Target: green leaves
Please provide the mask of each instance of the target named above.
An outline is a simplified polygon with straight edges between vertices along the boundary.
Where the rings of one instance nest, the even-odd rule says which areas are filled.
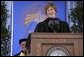
[[[71,8],[71,12],[69,16],[69,17],[74,24],[73,25],[71,28],[72,32],[83,32],[83,1],[76,1],[76,7],[72,9]],[[81,29],[82,29],[82,30],[81,31]]]
[[[7,10],[5,1],[1,1],[1,56],[5,56],[10,55],[10,49],[11,51],[10,46],[11,41],[10,38],[11,40],[10,33],[6,27],[8,15],[7,12],[9,11]]]

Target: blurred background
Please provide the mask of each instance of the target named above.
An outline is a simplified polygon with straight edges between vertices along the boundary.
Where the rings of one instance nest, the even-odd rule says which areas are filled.
[[[76,33],[83,32],[83,1],[1,1],[1,55],[4,56],[8,56],[12,55],[11,56],[19,52],[20,51],[19,40],[19,39],[24,38],[28,38],[29,33],[35,32],[34,31],[35,29],[37,24],[40,22],[41,22],[46,19],[46,17],[44,9],[45,5],[49,2],[50,2],[54,3],[57,9],[57,15],[55,15],[63,21],[67,22],[72,33]]]

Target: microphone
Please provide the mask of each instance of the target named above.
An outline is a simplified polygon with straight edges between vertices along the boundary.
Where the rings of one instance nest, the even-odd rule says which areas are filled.
[[[59,32],[60,28],[60,25],[59,20],[49,20],[48,24],[51,29],[55,32]]]
[[[54,21],[55,25],[55,30],[58,32],[60,32],[60,21],[58,20],[56,20]]]

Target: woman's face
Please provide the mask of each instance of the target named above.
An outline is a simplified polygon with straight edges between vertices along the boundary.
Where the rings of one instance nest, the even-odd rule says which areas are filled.
[[[49,7],[47,10],[47,13],[48,17],[55,17],[55,13],[56,13],[54,8],[53,7]]]

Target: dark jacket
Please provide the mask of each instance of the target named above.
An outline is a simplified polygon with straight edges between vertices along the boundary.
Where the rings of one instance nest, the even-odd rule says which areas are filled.
[[[46,20],[43,21],[43,22],[41,22],[36,26],[36,28],[34,32],[57,32],[58,33],[70,32],[70,30],[67,23],[66,22],[62,21],[60,19],[57,18],[47,18]],[[51,23],[50,20],[53,20],[54,22],[51,21]],[[57,21],[59,22],[57,23]],[[49,23],[50,22],[50,23]],[[52,23],[53,23],[53,24]],[[54,24],[55,23],[55,24]]]

